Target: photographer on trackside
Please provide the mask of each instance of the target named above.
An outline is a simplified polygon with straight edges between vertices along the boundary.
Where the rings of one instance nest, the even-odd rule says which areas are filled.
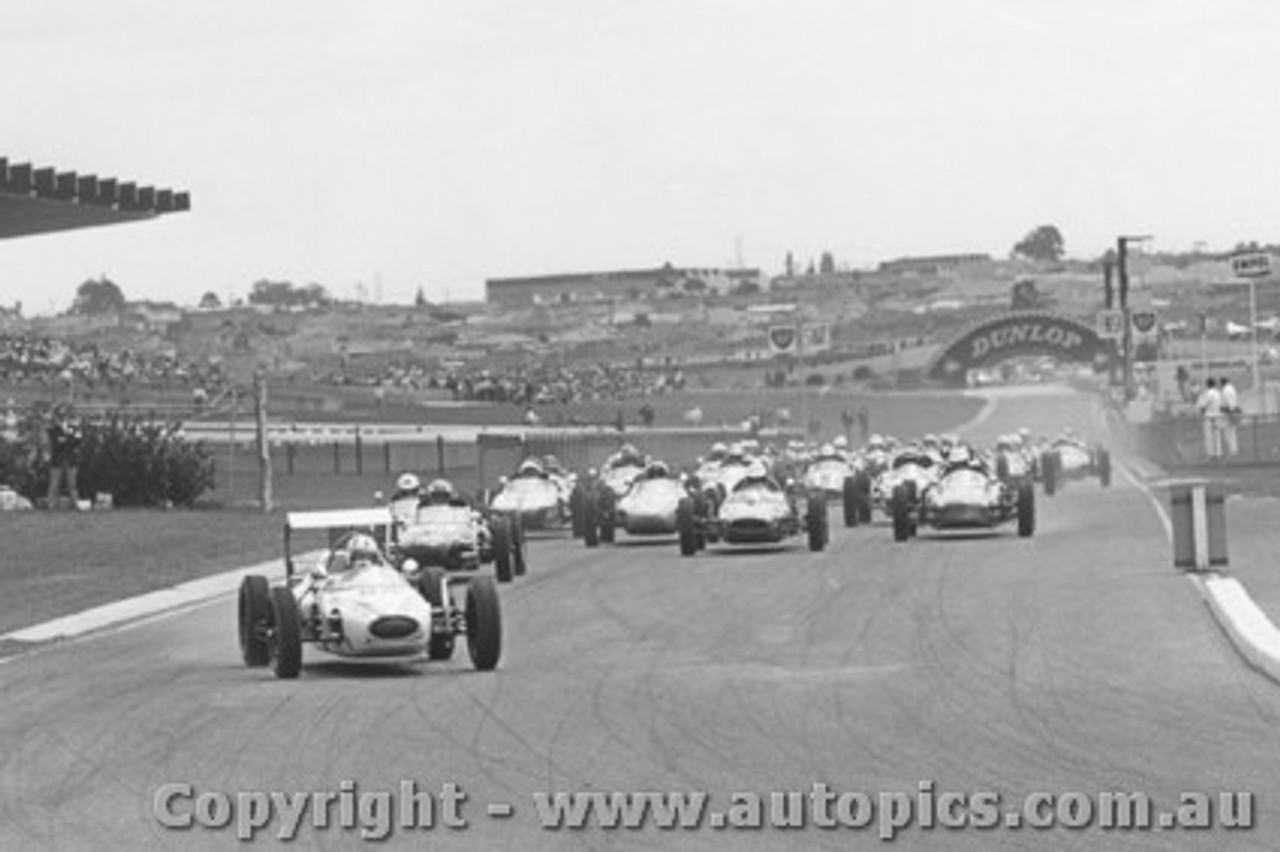
[[[48,509],[56,509],[63,480],[74,509],[79,507],[79,495],[77,485],[77,478],[81,446],[83,439],[83,430],[70,403],[61,403],[54,408],[52,417],[46,430],[48,442],[50,465],[49,474]]]

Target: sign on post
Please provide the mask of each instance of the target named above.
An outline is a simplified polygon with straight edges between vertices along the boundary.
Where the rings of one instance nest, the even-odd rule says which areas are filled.
[[[1269,254],[1264,252],[1249,252],[1235,255],[1231,258],[1232,270],[1237,277],[1246,278],[1263,278],[1271,276],[1271,258]]]
[[[1098,337],[1106,339],[1118,339],[1123,336],[1124,324],[1124,316],[1123,311],[1117,309],[1099,310],[1096,319],[1096,332]]]

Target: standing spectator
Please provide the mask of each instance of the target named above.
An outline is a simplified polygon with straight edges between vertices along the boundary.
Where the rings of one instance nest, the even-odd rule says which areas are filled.
[[[1237,391],[1228,377],[1222,377],[1219,381],[1222,415],[1222,428],[1223,450],[1227,457],[1235,457],[1239,452],[1239,445],[1238,428],[1242,413],[1239,403]]]
[[[843,433],[847,441],[853,441],[852,431],[855,419],[853,414],[846,406],[841,413],[841,421],[843,429]]]
[[[56,508],[61,485],[64,480],[74,508],[79,506],[79,496],[77,486],[77,477],[83,433],[72,406],[67,402],[54,407],[53,416],[47,430],[50,455],[50,462],[48,498],[48,509]]]
[[[1206,457],[1212,460],[1218,460],[1221,455],[1221,437],[1222,401],[1221,392],[1217,389],[1215,378],[1207,378],[1205,387],[1197,401],[1197,408],[1203,419],[1203,432],[1205,453]]]
[[[8,398],[6,404],[2,421],[0,421],[0,438],[12,443],[16,443],[19,439],[19,418],[16,409],[16,405],[13,398]]]
[[[648,428],[653,426],[655,418],[655,412],[651,405],[646,401],[639,410],[639,417],[644,427]]]
[[[857,416],[861,443],[865,445],[870,440],[870,418],[869,411],[864,403],[859,409]]]

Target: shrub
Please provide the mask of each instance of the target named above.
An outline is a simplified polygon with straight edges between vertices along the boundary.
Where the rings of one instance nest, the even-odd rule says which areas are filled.
[[[114,505],[120,507],[193,506],[200,496],[214,487],[214,465],[212,455],[202,442],[192,443],[180,436],[178,423],[158,424],[116,413],[103,420],[82,420],[83,435],[78,472],[78,490],[83,498],[102,492],[112,493]],[[48,458],[36,458],[27,445],[0,444],[0,478],[9,477],[18,491],[33,500],[47,492],[49,480]]]

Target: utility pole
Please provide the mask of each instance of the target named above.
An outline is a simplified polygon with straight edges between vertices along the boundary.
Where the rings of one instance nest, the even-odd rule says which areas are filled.
[[[1134,397],[1133,378],[1133,345],[1131,319],[1128,299],[1129,291],[1128,260],[1128,246],[1132,243],[1138,243],[1153,239],[1148,235],[1140,236],[1121,236],[1117,238],[1117,258],[1119,301],[1119,307],[1123,314],[1124,324],[1122,343],[1124,378],[1124,398],[1126,403]]]

